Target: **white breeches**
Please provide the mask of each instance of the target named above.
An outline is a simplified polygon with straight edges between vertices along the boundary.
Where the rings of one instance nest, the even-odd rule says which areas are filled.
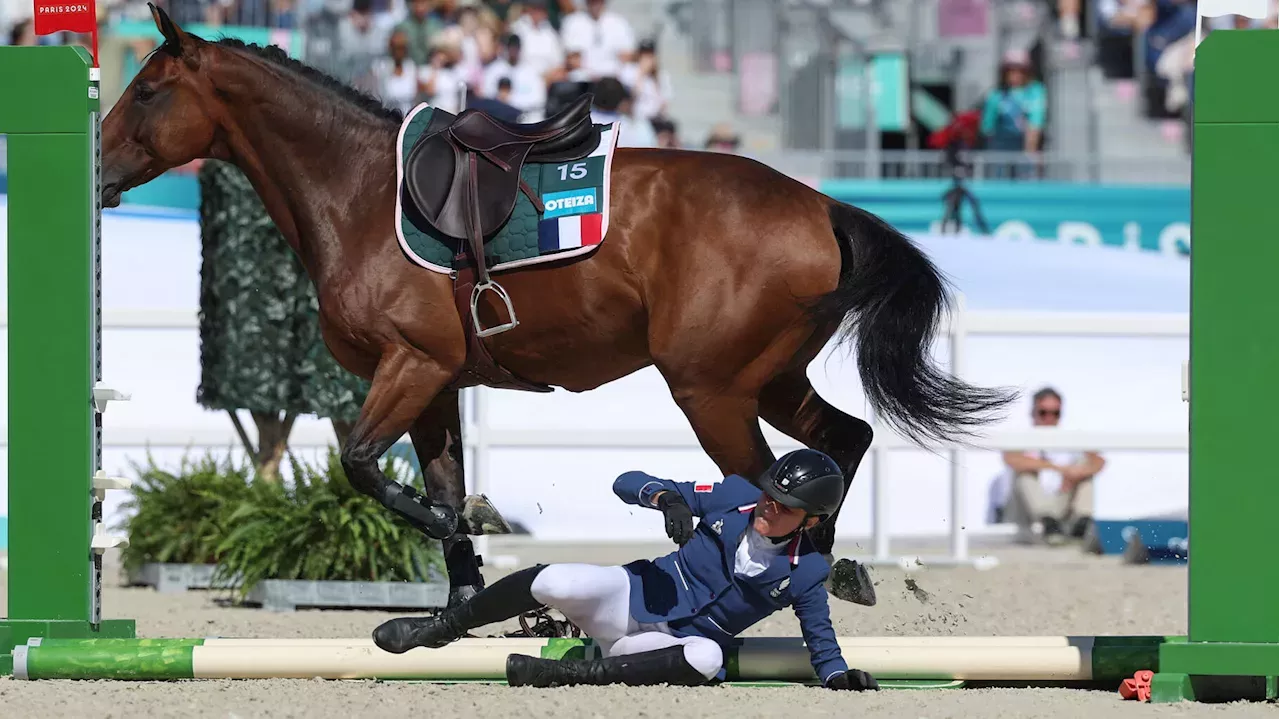
[[[674,645],[683,645],[686,661],[710,680],[722,667],[723,655],[719,645],[707,638],[694,636],[678,638],[671,635],[665,624],[640,624],[630,615],[630,584],[628,572],[620,566],[601,566],[585,564],[554,564],[546,567],[534,579],[530,590],[534,598],[560,611],[586,634],[598,643],[604,656],[615,656],[641,653]]]

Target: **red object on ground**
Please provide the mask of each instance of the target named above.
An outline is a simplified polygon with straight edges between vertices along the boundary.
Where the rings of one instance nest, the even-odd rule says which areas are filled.
[[[1131,678],[1123,680],[1119,690],[1121,697],[1126,700],[1135,699],[1141,702],[1149,702],[1151,698],[1151,683],[1153,676],[1153,672],[1149,670],[1140,670]]]

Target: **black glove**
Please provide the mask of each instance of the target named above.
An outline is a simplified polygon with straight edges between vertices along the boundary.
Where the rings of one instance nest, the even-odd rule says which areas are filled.
[[[879,690],[878,682],[872,675],[862,670],[851,669],[843,673],[833,676],[826,684],[827,688],[838,690],[865,691],[870,690]]]
[[[692,511],[679,493],[672,491],[663,491],[658,498],[657,507],[664,513],[666,534],[677,544],[682,546],[690,540],[694,531],[694,524]]]

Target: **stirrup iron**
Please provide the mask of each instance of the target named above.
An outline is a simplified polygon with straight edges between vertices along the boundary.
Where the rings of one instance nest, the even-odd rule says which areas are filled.
[[[519,324],[510,297],[502,286],[492,280],[486,279],[474,285],[470,300],[471,318],[477,337],[483,338],[504,332],[514,328]],[[480,297],[485,290],[495,293],[505,306],[507,314],[511,319],[509,322],[486,329],[482,329],[477,306]]]

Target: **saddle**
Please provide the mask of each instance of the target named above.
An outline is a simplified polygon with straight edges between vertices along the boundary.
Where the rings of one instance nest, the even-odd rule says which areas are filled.
[[[490,279],[483,244],[497,233],[511,216],[520,192],[525,194],[540,214],[545,210],[541,200],[521,178],[521,168],[527,163],[565,162],[584,158],[598,147],[601,133],[591,120],[592,94],[584,94],[562,111],[542,122],[526,124],[504,122],[474,108],[455,115],[435,108],[428,126],[405,157],[402,208],[412,223],[459,242],[460,269],[454,272],[455,299],[468,339],[467,363],[453,388],[486,384],[497,387],[545,392],[553,391],[549,386],[522,380],[496,364],[480,339],[515,328],[518,323],[510,298],[502,287]],[[489,328],[482,328],[476,306],[484,291],[494,292],[505,308],[509,321]]]

